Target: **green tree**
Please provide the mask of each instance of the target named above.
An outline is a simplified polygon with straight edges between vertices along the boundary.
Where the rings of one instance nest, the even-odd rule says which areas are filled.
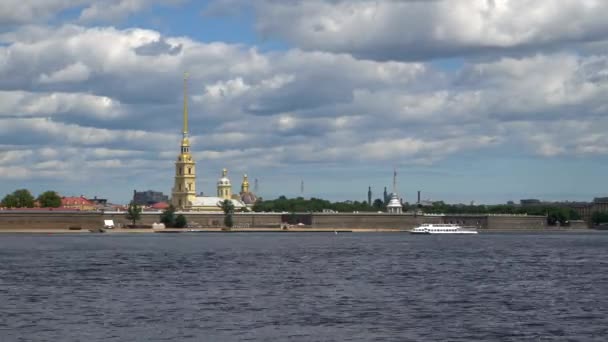
[[[174,223],[175,228],[185,228],[187,225],[187,220],[185,216],[179,213],[175,219],[175,225]]]
[[[229,228],[229,229],[233,227],[233,217],[232,217],[234,210],[234,206],[231,200],[227,199],[221,203],[222,210],[223,210],[225,215],[224,219],[224,223],[225,227]]]
[[[61,201],[61,197],[54,191],[46,191],[38,196],[37,200],[42,208],[56,208],[61,207],[62,203]]]
[[[571,208],[567,211],[569,211],[569,220],[581,220],[582,218],[582,216],[575,210]]]
[[[3,199],[1,202],[1,206],[7,208],[13,208],[17,207],[17,200],[13,194],[7,194]]]
[[[171,205],[161,213],[160,218],[161,223],[163,223],[167,228],[174,227],[176,222],[175,211],[176,211],[175,206]]]
[[[594,225],[599,225],[603,223],[608,223],[608,212],[594,212],[592,215],[591,220]]]
[[[33,208],[35,200],[33,196],[30,192],[29,190],[25,189],[15,190],[14,195],[17,200],[17,207],[22,208]]]
[[[232,214],[226,214],[224,218],[224,225],[229,229],[231,229],[232,228],[234,224]]]
[[[298,218],[295,212],[292,212],[287,219],[288,222],[286,223],[291,224],[297,224],[298,222]]]
[[[384,203],[381,199],[377,198],[379,199],[375,199],[372,206],[375,210],[379,211],[383,211],[385,207]]]
[[[137,221],[141,219],[141,216],[142,208],[135,203],[131,201],[127,210],[126,214],[126,218],[132,222],[132,225],[135,225]]]
[[[26,189],[19,189],[8,195],[2,200],[2,206],[9,208],[34,208],[34,198],[30,192]]]

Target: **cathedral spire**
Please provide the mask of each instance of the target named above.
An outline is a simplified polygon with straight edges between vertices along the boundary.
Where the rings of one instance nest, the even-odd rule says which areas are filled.
[[[183,137],[187,139],[188,133],[188,113],[187,88],[187,84],[188,74],[184,72],[184,83],[183,87],[184,92],[183,105]]]
[[[396,186],[397,188],[397,173],[396,168],[394,168],[393,183],[393,193],[397,193]]]
[[[187,90],[187,83],[188,75],[184,72],[183,84],[184,88],[183,101],[183,135],[180,152],[175,163],[175,170],[174,185],[172,191],[172,204],[179,210],[189,210],[195,201],[196,197],[196,164],[191,154],[190,149],[188,126],[188,114],[187,101],[188,97]]]

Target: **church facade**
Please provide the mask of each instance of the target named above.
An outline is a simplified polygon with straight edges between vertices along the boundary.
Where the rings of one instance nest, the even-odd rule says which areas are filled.
[[[188,117],[187,84],[187,78],[184,77],[183,122],[182,138],[180,148],[180,152],[175,163],[175,169],[174,184],[172,190],[171,204],[179,211],[197,211],[222,212],[222,202],[230,199],[236,211],[243,211],[250,210],[257,198],[253,193],[249,192],[249,185],[247,175],[244,175],[241,191],[238,195],[232,193],[232,186],[229,178],[227,169],[223,169],[221,177],[217,183],[217,196],[196,196],[196,163],[192,155],[189,138]]]

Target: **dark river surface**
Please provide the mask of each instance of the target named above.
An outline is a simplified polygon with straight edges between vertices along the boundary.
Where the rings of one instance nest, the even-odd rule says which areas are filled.
[[[482,234],[475,236],[417,236],[397,233],[377,234],[280,233],[83,235],[0,235],[0,341],[393,341],[608,341],[608,234]]]

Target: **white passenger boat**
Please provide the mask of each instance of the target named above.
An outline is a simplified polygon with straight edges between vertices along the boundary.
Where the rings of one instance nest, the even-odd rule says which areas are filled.
[[[414,234],[477,234],[478,232],[473,228],[464,228],[458,225],[454,224],[431,224],[425,223],[409,231]]]

